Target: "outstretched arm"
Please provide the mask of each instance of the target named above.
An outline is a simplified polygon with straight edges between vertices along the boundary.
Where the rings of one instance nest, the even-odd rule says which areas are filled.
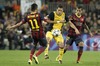
[[[49,17],[46,21],[46,22],[51,23],[57,23],[57,21],[50,20]]]
[[[7,30],[15,28],[20,26],[20,24],[21,26],[23,22],[22,21],[12,26],[8,26],[7,29]]]

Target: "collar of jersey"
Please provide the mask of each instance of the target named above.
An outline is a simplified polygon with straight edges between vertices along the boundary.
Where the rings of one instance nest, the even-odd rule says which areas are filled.
[[[82,16],[80,15],[79,17],[77,13],[74,14],[79,18]]]

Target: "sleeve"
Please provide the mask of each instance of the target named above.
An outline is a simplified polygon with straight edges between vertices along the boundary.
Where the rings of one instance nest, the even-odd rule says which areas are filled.
[[[48,17],[50,20],[54,20],[54,14],[55,13],[51,12]]]

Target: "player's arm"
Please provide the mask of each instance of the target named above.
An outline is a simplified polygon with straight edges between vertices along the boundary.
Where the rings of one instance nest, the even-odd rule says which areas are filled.
[[[84,25],[88,31],[91,36],[93,36],[93,35],[86,23],[84,23]]]
[[[56,21],[52,21],[54,20],[47,19],[46,22],[51,23],[59,23],[59,20],[58,22]]]
[[[69,26],[75,30],[76,34],[80,34],[79,30],[77,29],[75,25],[71,22],[73,20],[71,15],[69,18]]]
[[[9,26],[6,28],[7,30],[19,27],[21,25],[27,22],[27,16],[18,23],[12,26]]]
[[[7,28],[8,30],[11,29],[16,28],[23,24],[22,20],[21,22],[18,23],[12,26],[8,26]]]
[[[70,21],[69,22],[70,27],[74,29],[76,33],[76,34],[80,34],[79,30],[78,30],[74,24]]]

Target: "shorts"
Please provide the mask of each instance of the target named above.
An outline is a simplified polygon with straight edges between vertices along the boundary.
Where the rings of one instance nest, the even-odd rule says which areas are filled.
[[[36,32],[32,33],[32,36],[34,41],[34,45],[37,45],[38,41],[40,45],[44,47],[48,46],[47,45],[47,41],[44,33],[43,32],[39,33],[40,32]]]
[[[34,41],[34,45],[37,45],[38,41],[40,45],[44,47],[48,46],[47,45],[47,41],[46,38],[40,38],[36,39],[35,37]]]
[[[75,36],[71,37],[69,36],[68,35],[66,44],[71,46],[75,40],[76,45],[77,47],[80,42],[83,42],[80,36]]]

